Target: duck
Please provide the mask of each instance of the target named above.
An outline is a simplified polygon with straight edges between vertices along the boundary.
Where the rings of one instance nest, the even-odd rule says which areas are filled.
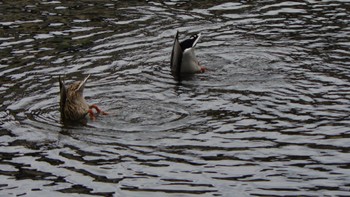
[[[170,64],[172,74],[176,76],[178,76],[182,74],[183,73],[202,73],[206,71],[206,68],[200,65],[199,62],[196,57],[194,50],[195,47],[201,37],[201,33],[195,34],[194,34],[187,39],[181,42],[179,40],[179,31],[177,31],[175,35],[173,45]]]
[[[82,80],[83,81],[78,81],[74,82],[68,86],[66,86],[60,75],[59,77],[60,97],[60,101],[59,105],[60,107],[61,119],[64,121],[73,121],[73,122],[86,120],[86,117],[88,114],[91,120],[96,120],[96,116],[93,111],[94,108],[98,114],[108,115],[108,113],[103,111],[95,104],[91,105],[88,104],[85,99],[83,93],[86,83],[90,75],[89,75]]]

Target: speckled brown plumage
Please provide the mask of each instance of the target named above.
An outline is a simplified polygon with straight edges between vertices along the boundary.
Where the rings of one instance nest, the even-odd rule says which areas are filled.
[[[91,119],[95,121],[95,116],[92,110],[92,108],[96,109],[97,112],[106,115],[107,113],[102,111],[95,105],[91,105],[90,107],[84,98],[83,93],[86,82],[89,77],[88,75],[84,80],[75,82],[70,85],[67,88],[61,78],[60,76],[59,78],[60,90],[60,108],[61,116],[62,120],[77,121],[82,120],[87,116],[85,115],[89,114]]]

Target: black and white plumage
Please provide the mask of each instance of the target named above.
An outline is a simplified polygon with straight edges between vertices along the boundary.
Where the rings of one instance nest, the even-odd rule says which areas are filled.
[[[178,76],[182,73],[195,73],[204,72],[205,68],[199,65],[199,63],[195,55],[194,50],[195,47],[199,40],[201,36],[201,34],[195,34],[190,37],[190,38],[181,42],[180,43],[178,37],[179,33],[177,30],[174,40],[171,58],[171,70],[173,74],[173,75]]]

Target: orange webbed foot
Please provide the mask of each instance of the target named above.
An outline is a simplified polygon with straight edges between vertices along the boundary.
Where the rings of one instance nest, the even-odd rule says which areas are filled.
[[[101,110],[97,105],[94,104],[89,107],[92,112],[92,109],[94,109],[98,112],[97,113],[104,115],[108,115],[108,113]]]
[[[90,110],[89,108],[88,112],[89,116],[92,121],[95,121],[96,119],[96,118],[91,108]]]
[[[198,61],[197,64],[200,69],[198,72],[199,73],[203,73],[207,71],[206,67],[202,66]]]

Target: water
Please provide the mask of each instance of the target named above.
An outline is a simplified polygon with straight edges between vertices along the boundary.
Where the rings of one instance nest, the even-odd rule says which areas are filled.
[[[345,0],[303,1],[270,1],[200,1],[196,2],[178,1],[145,2],[137,1],[31,1],[0,2],[0,147],[0,196],[236,196],[350,196],[350,118],[350,67],[349,59],[350,33],[349,19],[350,2]],[[58,109],[59,74],[65,77],[67,83],[81,79],[91,73],[85,91],[87,102],[97,104],[111,115],[98,117],[97,121],[82,125],[63,126]],[[208,71],[177,82],[171,75],[169,66],[171,47],[176,30],[180,30],[180,39],[200,31],[203,36],[197,46],[196,53],[201,64],[207,67]]]

